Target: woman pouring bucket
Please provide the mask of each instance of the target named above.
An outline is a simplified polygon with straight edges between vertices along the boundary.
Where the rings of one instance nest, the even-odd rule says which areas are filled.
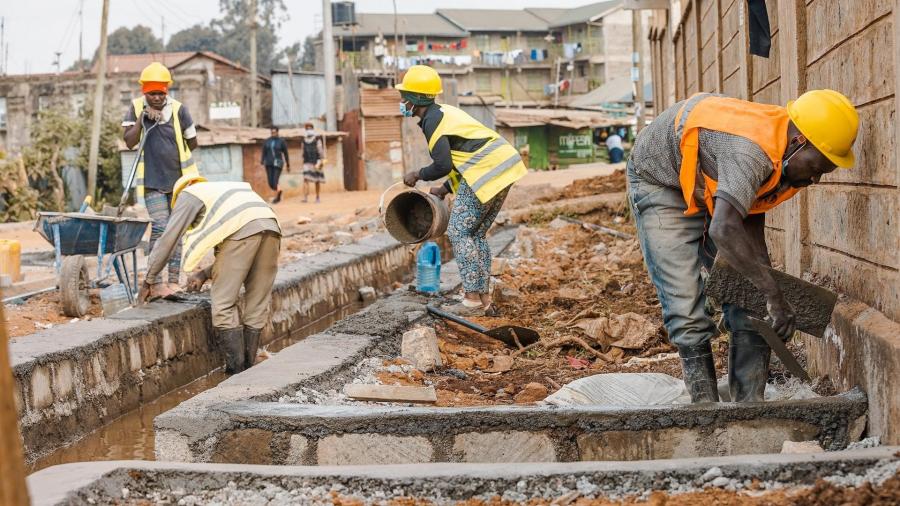
[[[527,170],[516,149],[498,134],[456,107],[435,103],[435,97],[442,92],[441,78],[430,66],[416,65],[410,68],[397,88],[401,93],[400,111],[404,117],[419,117],[419,125],[425,135],[433,163],[417,171],[408,172],[404,177],[404,183],[412,188],[419,180],[432,181],[447,177],[447,181],[441,186],[431,188],[430,193],[442,199],[451,191],[456,194],[447,229],[447,233],[459,268],[465,294],[462,301],[445,309],[462,316],[496,315],[490,293],[491,254],[486,235],[500,210],[512,185],[526,174]]]

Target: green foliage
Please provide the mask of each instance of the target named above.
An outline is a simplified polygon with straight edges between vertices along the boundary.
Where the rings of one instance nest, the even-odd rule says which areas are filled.
[[[221,40],[221,37],[218,31],[211,27],[197,24],[189,28],[177,32],[170,37],[165,50],[173,52],[182,51],[216,51]]]
[[[302,70],[309,71],[315,70],[315,38],[309,34],[304,41],[302,56],[300,61]]]
[[[93,65],[93,61],[88,59],[81,59],[83,60],[78,60],[72,63],[66,70],[66,72],[79,71],[89,71]]]
[[[133,28],[121,27],[110,34],[108,38],[108,54],[118,55],[125,54],[143,54],[157,52],[162,52],[164,48],[161,40],[155,36],[150,28],[142,25],[137,25]],[[96,53],[94,59],[96,61]]]

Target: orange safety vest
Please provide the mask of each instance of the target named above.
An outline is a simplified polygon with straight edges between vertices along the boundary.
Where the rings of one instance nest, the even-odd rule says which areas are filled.
[[[700,212],[695,200],[696,177],[702,172],[705,182],[704,198],[708,211],[712,214],[717,181],[701,171],[698,162],[700,129],[719,131],[747,138],[757,144],[773,162],[773,172],[758,190],[757,197],[748,214],[764,213],[795,195],[800,189],[791,187],[781,188],[782,158],[787,145],[787,133],[789,117],[785,108],[779,106],[762,104],[707,94],[695,94],[684,103],[675,118],[676,133],[680,133],[680,148],[682,159],[679,179],[687,208],[683,214],[690,215]]]

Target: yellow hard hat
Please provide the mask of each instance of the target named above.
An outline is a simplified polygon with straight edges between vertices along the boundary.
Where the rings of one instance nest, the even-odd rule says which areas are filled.
[[[181,191],[192,184],[199,182],[208,182],[208,180],[203,176],[197,173],[183,175],[176,181],[173,187],[171,203],[172,208],[174,208],[177,198]]]
[[[859,121],[858,113],[848,98],[839,92],[828,89],[808,91],[787,104],[787,111],[792,121],[799,130],[818,150],[838,167],[849,168],[854,165],[855,159],[852,148],[857,136]]]
[[[170,71],[165,66],[158,62],[153,62],[142,70],[139,80],[139,83],[143,85],[148,82],[163,82],[170,86],[173,83]]]
[[[442,88],[441,79],[438,73],[431,67],[424,65],[413,65],[406,73],[403,78],[401,83],[395,86],[397,90],[428,95],[433,97],[443,92]]]

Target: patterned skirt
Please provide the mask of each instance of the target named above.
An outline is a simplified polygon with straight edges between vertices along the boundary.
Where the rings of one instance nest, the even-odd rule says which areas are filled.
[[[304,181],[308,182],[312,182],[325,183],[325,176],[324,171],[316,169],[316,165],[311,163],[303,163],[303,173]]]

